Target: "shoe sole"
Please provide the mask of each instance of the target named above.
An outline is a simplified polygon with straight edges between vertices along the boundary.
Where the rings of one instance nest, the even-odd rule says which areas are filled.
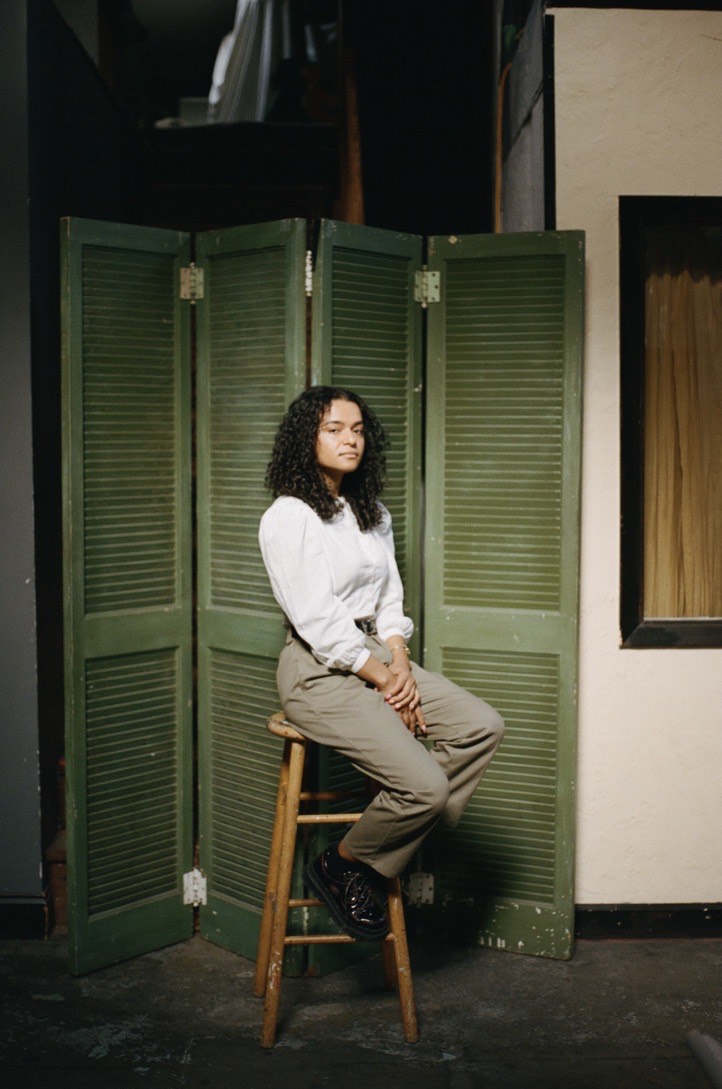
[[[388,925],[382,929],[372,930],[356,926],[345,918],[339,910],[334,900],[328,893],[325,887],[316,877],[311,864],[304,869],[304,875],[307,883],[325,905],[336,922],[347,934],[360,941],[379,941],[384,939],[390,931]]]

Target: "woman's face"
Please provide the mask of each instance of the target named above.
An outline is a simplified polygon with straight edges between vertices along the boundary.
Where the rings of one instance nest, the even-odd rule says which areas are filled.
[[[321,418],[316,443],[316,458],[323,475],[333,490],[337,490],[345,474],[356,470],[363,456],[365,445],[363,419],[360,407],[353,402],[343,400],[333,400]]]

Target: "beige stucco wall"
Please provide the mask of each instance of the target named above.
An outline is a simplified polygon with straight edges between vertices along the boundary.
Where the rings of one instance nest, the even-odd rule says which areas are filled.
[[[555,67],[557,228],[586,230],[587,262],[579,722],[578,824],[576,898],[580,904],[722,902],[722,650],[621,650],[619,631],[619,395],[618,195],[722,195],[722,13],[548,8],[555,17]]]

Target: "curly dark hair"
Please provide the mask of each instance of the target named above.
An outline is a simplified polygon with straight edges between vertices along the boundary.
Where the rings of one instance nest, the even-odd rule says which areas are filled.
[[[365,450],[358,469],[344,476],[340,493],[350,505],[362,530],[368,530],[380,524],[382,517],[378,499],[385,483],[387,435],[378,418],[361,397],[352,391],[332,386],[315,386],[302,393],[292,402],[277,430],[272,453],[266,472],[265,483],[274,496],[292,496],[303,500],[325,521],[330,521],[341,508],[339,501],[330,493],[319,468],[316,457],[316,443],[321,419],[333,400],[345,400],[356,404],[361,412],[364,426]]]

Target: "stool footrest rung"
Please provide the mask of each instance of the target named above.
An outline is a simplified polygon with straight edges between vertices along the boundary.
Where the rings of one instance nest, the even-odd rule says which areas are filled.
[[[287,935],[284,939],[284,945],[334,944],[342,944],[355,943],[358,939],[346,934],[320,934],[318,935]],[[385,942],[391,942],[395,939],[391,933],[382,940]]]
[[[352,823],[358,821],[362,814],[358,813],[340,813],[336,814],[298,814],[297,821],[298,824],[322,824],[345,823]]]
[[[313,801],[333,801],[354,798],[361,800],[369,800],[369,796],[366,792],[360,791],[301,791],[299,798],[300,802]]]

